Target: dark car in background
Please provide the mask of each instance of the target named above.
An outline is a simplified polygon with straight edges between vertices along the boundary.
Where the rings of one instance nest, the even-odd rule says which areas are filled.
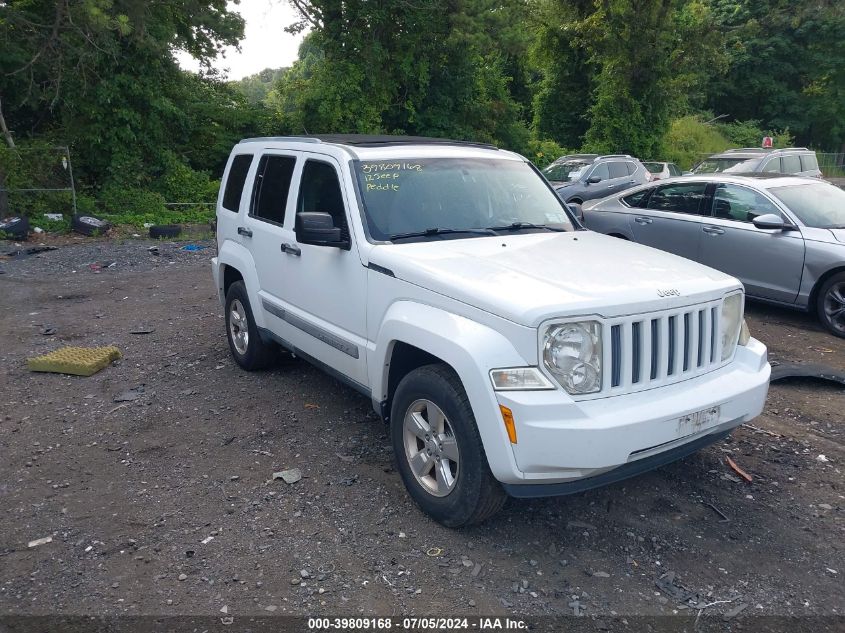
[[[827,330],[845,339],[845,191],[826,182],[808,178],[774,175],[740,176],[722,173],[685,176],[651,184],[583,206],[583,221],[589,229],[630,240],[679,255],[735,276],[743,282],[748,297],[814,312]]]
[[[742,148],[727,150],[721,153],[712,155],[694,166],[692,170],[692,174],[721,173],[758,173],[781,174],[821,178],[822,176],[815,151],[804,148],[767,149],[763,148]]]
[[[576,154],[563,156],[542,170],[560,197],[567,203],[580,204],[587,200],[599,199],[650,181],[651,177],[642,163],[632,156],[620,154],[614,155]]]

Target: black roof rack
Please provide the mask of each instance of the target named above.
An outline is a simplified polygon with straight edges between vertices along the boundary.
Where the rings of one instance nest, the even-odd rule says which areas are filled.
[[[355,134],[321,134],[307,137],[294,136],[288,137],[263,137],[243,139],[240,143],[259,141],[271,142],[276,141],[289,141],[313,143],[323,143],[362,147],[380,147],[384,146],[417,144],[418,145],[447,145],[470,146],[497,150],[497,146],[487,143],[431,137],[413,136],[369,135]]]

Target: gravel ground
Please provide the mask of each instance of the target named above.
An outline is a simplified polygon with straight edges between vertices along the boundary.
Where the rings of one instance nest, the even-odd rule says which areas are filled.
[[[695,614],[743,615],[840,616],[845,612],[843,537],[843,389],[806,380],[774,384],[765,413],[728,439],[682,461],[613,486],[564,498],[509,502],[504,511],[483,525],[460,531],[445,529],[421,514],[408,498],[393,467],[386,430],[364,398],[299,360],[287,359],[271,371],[247,375],[230,359],[208,261],[213,248],[189,253],[175,243],[131,239],[121,242],[69,239],[52,251],[0,259],[0,382],[3,396],[0,411],[0,614],[217,615],[222,610],[243,615],[408,615],[491,614],[621,616]],[[809,316],[752,304],[747,315],[753,334],[768,344],[774,361],[820,362],[845,370],[845,342],[823,333]],[[90,378],[28,373],[24,359],[65,345],[118,345],[124,359]],[[292,485],[272,478],[272,472],[300,468],[304,478]],[[728,455],[754,478],[744,483],[725,463]],[[47,536],[53,541],[30,548],[27,543]]]

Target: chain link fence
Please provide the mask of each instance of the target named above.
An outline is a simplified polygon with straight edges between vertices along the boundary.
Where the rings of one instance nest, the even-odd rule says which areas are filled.
[[[65,146],[53,147],[18,147],[14,148],[0,147],[0,217],[23,216],[34,218],[49,214],[67,216],[75,214],[77,209],[76,189],[69,149]]]

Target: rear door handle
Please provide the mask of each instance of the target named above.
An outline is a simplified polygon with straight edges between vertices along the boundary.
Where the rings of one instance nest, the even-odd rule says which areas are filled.
[[[725,230],[721,228],[713,226],[706,226],[702,228],[704,232],[710,235],[721,235],[725,233]]]
[[[651,224],[652,223],[652,219],[647,217],[638,216],[634,218],[634,219],[636,223],[643,225]]]
[[[301,249],[294,245],[286,243],[281,243],[281,250],[286,253],[292,255],[297,256],[301,256]]]
[[[251,238],[253,234],[252,230],[249,229],[245,227],[238,227],[236,232],[240,235]]]

